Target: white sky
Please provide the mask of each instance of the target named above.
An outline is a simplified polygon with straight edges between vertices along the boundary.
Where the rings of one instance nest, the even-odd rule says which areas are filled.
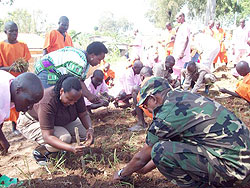
[[[77,31],[92,31],[97,24],[99,19],[103,12],[110,11],[114,13],[115,17],[126,17],[130,21],[135,23],[135,27],[142,30],[147,30],[151,25],[144,17],[147,6],[145,0],[16,0],[12,6],[6,6],[0,5],[0,17],[3,18],[8,12],[12,11],[17,8],[23,8],[27,10],[31,13],[35,10],[41,10],[47,15],[47,19],[49,23],[53,23],[57,24],[59,17],[64,15],[69,18],[70,22],[69,30],[73,29]]]

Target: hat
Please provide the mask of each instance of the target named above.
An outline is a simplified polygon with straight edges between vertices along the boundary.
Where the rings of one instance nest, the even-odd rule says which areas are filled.
[[[136,106],[143,104],[147,97],[161,91],[166,90],[166,89],[171,90],[171,89],[167,80],[163,78],[159,77],[153,77],[151,78],[145,82],[140,90],[140,99]]]

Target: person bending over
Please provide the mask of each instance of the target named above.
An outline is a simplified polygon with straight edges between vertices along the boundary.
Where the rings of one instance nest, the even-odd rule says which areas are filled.
[[[33,152],[34,157],[38,163],[42,165],[48,161],[49,155],[53,152],[57,152],[61,150],[75,153],[76,154],[83,154],[84,147],[93,143],[93,135],[94,131],[82,96],[82,88],[79,80],[71,75],[62,75],[57,82],[55,86],[45,89],[43,99],[38,104],[34,105],[33,109],[26,113],[20,114],[17,124],[17,129],[28,139],[35,140],[39,145]],[[78,127],[81,141],[87,140],[85,146],[81,145],[79,146],[71,144],[75,139],[75,127]]]

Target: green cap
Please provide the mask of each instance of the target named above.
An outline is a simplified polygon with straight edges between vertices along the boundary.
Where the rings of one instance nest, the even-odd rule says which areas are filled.
[[[161,77],[155,77],[151,78],[143,84],[142,88],[140,90],[140,99],[138,103],[137,102],[137,106],[141,105],[146,99],[149,96],[167,89],[170,90],[172,90],[171,89],[167,80]]]

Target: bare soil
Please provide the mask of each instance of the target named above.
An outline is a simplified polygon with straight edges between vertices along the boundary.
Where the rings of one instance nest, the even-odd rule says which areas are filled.
[[[50,188],[67,187],[76,188],[81,187],[92,188],[121,187],[154,188],[161,188],[166,187],[173,188],[177,187],[165,179],[163,175],[156,169],[144,176],[134,174],[128,182],[123,182],[114,184],[111,182],[113,173],[123,167],[143,145],[145,141],[146,130],[136,133],[128,132],[127,128],[131,127],[137,122],[136,117],[132,116],[131,109],[117,109],[110,107],[104,108],[94,111],[94,115],[91,115],[92,122],[95,129],[95,142],[93,146],[86,149],[84,156],[86,165],[86,169],[82,169],[79,157],[67,152],[64,157],[57,156],[56,161],[50,163],[47,169],[44,167],[37,165],[32,155],[33,150],[37,144],[28,140],[21,136],[14,136],[11,131],[11,123],[5,123],[3,130],[9,141],[11,146],[8,155],[1,156],[0,167],[0,172],[10,177],[17,177],[22,180],[25,187]],[[209,97],[217,101],[232,111],[248,126],[250,125],[250,106],[244,99],[229,97],[218,92],[218,87],[225,87],[228,89],[234,90],[237,80],[230,76],[228,69],[224,68],[216,73],[219,81],[211,89]],[[149,124],[151,119],[146,119]],[[55,164],[61,162],[61,165]],[[202,94],[203,89],[200,90]]]

